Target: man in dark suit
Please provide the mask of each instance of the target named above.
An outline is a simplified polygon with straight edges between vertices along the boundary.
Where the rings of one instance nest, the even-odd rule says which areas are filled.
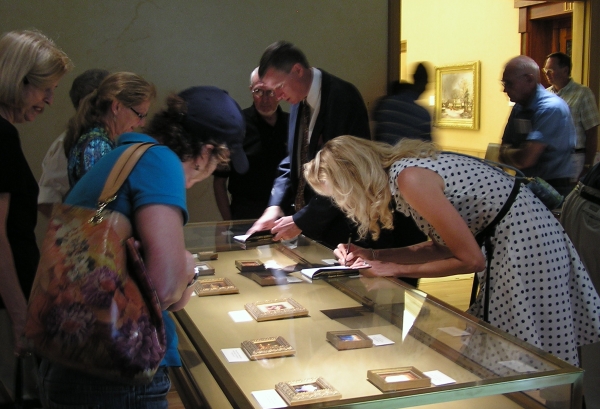
[[[340,210],[327,198],[317,195],[303,182],[302,165],[313,158],[325,142],[341,135],[350,135],[370,139],[369,119],[364,101],[355,86],[324,71],[310,66],[304,54],[291,43],[280,41],[269,46],[260,58],[259,75],[266,87],[274,90],[278,99],[291,103],[288,137],[288,155],[279,165],[279,175],[274,183],[268,207],[249,232],[270,229],[275,235],[275,240],[295,238],[301,233],[332,247],[349,239],[352,229],[351,224]],[[302,147],[305,137],[309,138],[304,156]]]

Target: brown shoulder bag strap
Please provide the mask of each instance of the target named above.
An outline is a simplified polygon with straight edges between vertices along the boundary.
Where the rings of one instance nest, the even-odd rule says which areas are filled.
[[[112,201],[117,192],[125,181],[133,168],[141,157],[154,143],[146,142],[148,143],[136,143],[126,149],[116,162],[106,181],[102,192],[99,197],[98,201],[101,202]]]
[[[129,175],[131,171],[143,154],[156,143],[145,142],[147,143],[137,143],[127,148],[119,158],[113,167],[106,181],[103,189],[98,200],[98,206],[95,214],[88,222],[94,225],[100,224],[103,220],[102,213],[105,207],[116,198],[116,194]]]

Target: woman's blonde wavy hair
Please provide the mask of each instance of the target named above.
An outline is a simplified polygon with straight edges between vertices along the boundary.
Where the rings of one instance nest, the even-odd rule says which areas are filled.
[[[304,176],[307,181],[318,194],[331,197],[333,200],[358,227],[358,234],[362,240],[369,232],[374,240],[378,239],[381,228],[393,229],[393,210],[391,206],[392,197],[389,185],[388,171],[394,162],[406,157],[435,157],[437,153],[435,146],[429,142],[405,138],[393,146],[385,143],[372,141],[346,135],[337,137],[327,142],[312,161],[304,166]]]

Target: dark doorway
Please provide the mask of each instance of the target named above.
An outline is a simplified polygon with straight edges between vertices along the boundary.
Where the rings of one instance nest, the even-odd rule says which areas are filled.
[[[561,51],[571,56],[572,34],[572,10],[565,6],[566,3],[546,3],[520,8],[520,22],[522,37],[522,44],[523,54],[527,55],[534,59],[540,67],[544,66],[546,56],[553,52]],[[541,75],[542,83],[545,87],[549,86],[544,75]]]

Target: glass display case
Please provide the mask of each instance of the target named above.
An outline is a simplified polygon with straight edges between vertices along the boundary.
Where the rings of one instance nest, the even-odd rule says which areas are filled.
[[[175,314],[180,338],[180,347],[188,386],[200,394],[205,405],[214,408],[262,408],[258,391],[273,392],[278,384],[298,385],[295,381],[323,379],[338,393],[333,400],[298,400],[291,403],[301,407],[401,408],[413,406],[471,408],[580,408],[583,371],[393,278],[338,277],[311,281],[301,273],[301,269],[329,265],[333,256],[331,250],[302,236],[293,241],[256,246],[239,244],[233,237],[247,232],[251,222],[189,224],[185,229],[186,247],[193,253],[201,253],[208,259],[213,251],[218,258],[206,261],[215,272],[213,278],[226,279],[238,292],[193,297],[185,308]],[[234,362],[228,351],[240,352],[243,343],[280,337],[294,349],[293,354]],[[247,307],[282,303],[291,300],[309,312],[301,316],[282,315],[261,322],[246,313]],[[236,261],[258,260],[280,279],[275,283],[265,283],[236,268]],[[327,337],[332,334],[345,334],[348,340],[360,333],[375,341],[369,344],[362,341],[359,348],[339,349]],[[422,382],[413,387],[393,387],[402,383],[403,372],[411,369],[432,379],[424,386]]]

